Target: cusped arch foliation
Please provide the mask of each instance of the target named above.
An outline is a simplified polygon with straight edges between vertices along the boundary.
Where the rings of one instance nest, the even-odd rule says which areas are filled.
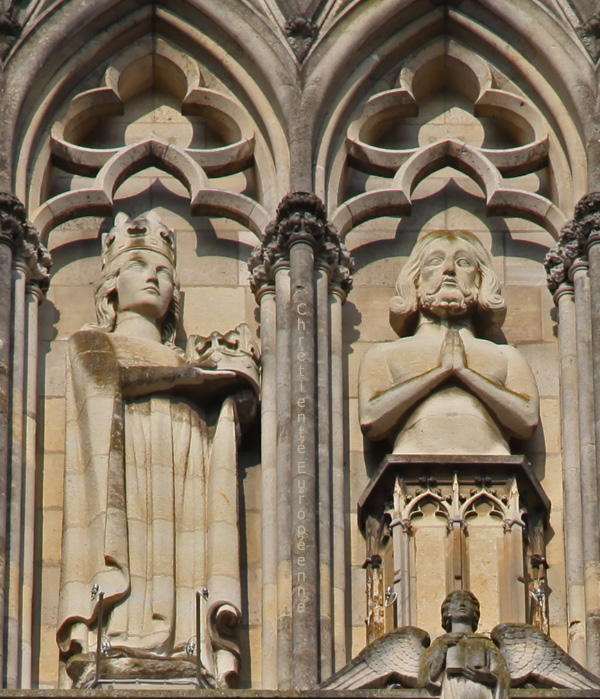
[[[96,183],[100,189],[110,194],[111,199],[117,189],[123,182],[134,174],[148,167],[157,166],[177,178],[187,189],[192,197],[200,189],[208,186],[208,178],[202,167],[195,162],[182,148],[155,138],[151,138],[136,144],[123,148],[105,163],[96,177]]]
[[[481,88],[474,110],[478,116],[486,116],[486,109],[499,111],[512,121],[524,115],[535,131],[535,138],[526,148],[512,154],[482,148],[502,173],[512,176],[522,174],[525,163],[542,164],[548,153],[548,145],[538,127],[540,110],[552,114],[559,139],[565,140],[565,155],[553,151],[559,167],[558,178],[563,184],[556,203],[563,209],[570,209],[574,195],[586,185],[580,162],[585,160],[581,132],[584,115],[572,87],[582,81],[592,86],[593,74],[581,57],[584,52],[577,37],[559,24],[546,9],[531,3],[527,15],[519,7],[517,15],[538,26],[538,32],[528,32],[502,4],[483,0],[473,17],[446,5],[434,8],[425,3],[395,3],[383,3],[354,19],[362,24],[336,46],[333,41],[321,40],[321,61],[316,63],[317,51],[310,57],[315,69],[307,79],[308,86],[313,81],[321,87],[311,98],[310,112],[327,125],[319,131],[320,141],[315,172],[316,191],[333,207],[339,203],[336,184],[331,185],[332,171],[340,167],[340,161],[335,154],[339,148],[339,132],[360,99],[360,93],[371,90],[373,82],[384,75],[392,65],[411,61],[410,55],[420,53],[415,47],[431,42],[431,36],[437,34],[453,59],[465,65],[464,46],[455,52],[458,40],[478,46],[481,57],[471,51],[467,61]],[[495,88],[485,65],[488,56],[492,66],[497,61],[519,66],[530,95],[533,112],[516,97]],[[555,41],[539,44],[540,55],[544,54],[549,69],[543,74],[514,48],[520,41],[550,36],[561,37],[559,52],[553,50]],[[411,153],[388,153],[388,168],[398,169]],[[406,72],[394,90],[410,95],[410,75]],[[418,11],[397,28],[397,18],[408,11],[409,7]],[[371,48],[369,56],[363,57],[358,42]],[[340,18],[340,24],[330,27],[331,37],[345,25]],[[563,94],[571,95],[567,110],[561,100]],[[497,16],[503,33],[489,19]],[[339,82],[339,75],[348,75],[348,80]],[[583,60],[583,76],[577,76]],[[412,65],[413,72],[419,68],[418,61]],[[377,42],[369,41],[370,35],[377,36]],[[343,20],[350,21],[352,12]],[[440,50],[434,47],[432,56]]]
[[[213,115],[234,134],[235,142],[221,147],[211,148],[185,148],[186,152],[202,167],[208,176],[219,177],[235,173],[248,167],[253,163],[255,138],[251,121],[248,114],[230,98],[215,90],[187,85],[181,109],[182,115],[206,116]],[[77,95],[73,100],[65,117],[54,124],[51,131],[50,147],[54,160],[68,172],[85,176],[94,176],[107,162],[121,151],[122,146],[110,148],[97,148],[82,146],[73,142],[78,129],[86,121],[123,113],[123,101],[118,89],[119,79],[117,75],[112,75],[110,81],[114,86],[93,89]],[[115,74],[117,70],[108,68],[107,73]]]
[[[440,74],[446,65],[451,64],[462,79],[455,78],[458,90],[472,103],[474,116],[505,120],[526,135],[527,143],[507,148],[486,148],[480,145],[479,149],[506,177],[527,174],[546,165],[549,148],[548,129],[544,118],[526,97],[493,87],[493,79],[490,67],[480,56],[456,41],[439,37],[408,58],[402,67],[397,81],[399,87],[378,93],[368,99],[359,117],[349,124],[346,140],[349,163],[365,173],[391,177],[412,156],[418,151],[419,147],[395,148],[374,146],[369,142],[378,131],[392,120],[415,116],[419,113],[419,103],[415,96],[419,82],[430,84],[432,75]],[[422,77],[427,72],[429,77]]]
[[[445,519],[447,523],[451,517],[451,513],[448,505],[441,496],[428,489],[419,495],[415,496],[408,505],[404,513],[404,519],[409,521],[416,517],[423,516],[422,508],[428,504],[432,505],[436,508],[435,515]]]
[[[241,2],[231,14],[228,3],[216,3],[211,0],[179,0],[166,6],[152,3],[142,6],[128,0],[103,0],[84,6],[74,0],[64,0],[51,17],[42,15],[13,48],[4,72],[13,98],[6,106],[3,122],[5,138],[16,145],[10,157],[20,154],[14,165],[7,162],[16,194],[34,207],[42,203],[37,192],[45,175],[37,166],[32,180],[32,166],[39,157],[40,145],[47,136],[46,127],[56,121],[66,94],[76,92],[83,79],[92,74],[107,57],[125,54],[129,44],[143,41],[151,25],[153,41],[160,42],[164,35],[173,46],[159,54],[174,65],[187,82],[186,109],[214,109],[216,117],[224,109],[232,114],[226,96],[214,97],[211,104],[193,92],[206,90],[200,75],[177,56],[193,49],[193,55],[203,57],[218,69],[216,75],[225,81],[236,101],[252,114],[257,126],[251,135],[242,123],[243,135],[239,143],[229,145],[219,152],[197,154],[208,170],[219,166],[219,176],[228,174],[227,162],[248,160],[257,132],[261,137],[260,146],[254,150],[267,205],[274,207],[289,187],[289,151],[280,102],[279,78],[287,75],[283,82],[294,84],[296,67],[287,47],[278,48],[279,41],[256,11]],[[117,112],[119,95],[110,96],[108,90],[115,91],[119,81],[109,73],[104,83],[105,98]],[[96,153],[95,168],[115,153]],[[107,16],[117,10],[120,22],[109,22]],[[68,150],[77,157],[77,148],[68,148],[62,143],[55,150]],[[188,48],[179,50],[179,44]]]
[[[150,139],[120,150],[102,166],[94,181],[94,187],[69,192],[55,196],[46,202],[32,214],[32,223],[40,232],[43,241],[47,240],[50,231],[65,221],[86,216],[112,214],[114,195],[121,184],[131,176],[149,167],[155,166],[177,178],[188,189],[193,214],[203,213],[232,219],[246,226],[260,238],[268,220],[267,212],[259,203],[241,194],[211,188],[205,172],[183,149],[156,139]]]
[[[412,193],[419,183],[434,172],[446,167],[452,167],[472,178],[485,191],[487,215],[517,216],[541,225],[556,239],[566,220],[565,214],[549,200],[540,195],[526,191],[507,188],[497,168],[479,150],[459,141],[448,139],[418,150],[399,168],[391,183],[390,189],[381,189],[358,195],[344,203],[332,214],[332,221],[342,237],[359,224],[382,216],[399,216],[410,215],[412,208]]]

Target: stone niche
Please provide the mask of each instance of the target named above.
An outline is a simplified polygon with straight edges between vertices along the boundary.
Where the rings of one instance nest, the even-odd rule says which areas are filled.
[[[524,456],[434,456],[390,455],[384,459],[359,499],[358,521],[367,543],[367,631],[370,642],[395,626],[415,625],[434,635],[439,627],[439,601],[455,589],[471,589],[482,602],[481,629],[489,630],[500,622],[528,622],[547,632],[546,562],[544,541],[550,510],[550,502]]]

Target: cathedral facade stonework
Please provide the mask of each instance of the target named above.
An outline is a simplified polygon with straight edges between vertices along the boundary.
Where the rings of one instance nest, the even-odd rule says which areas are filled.
[[[525,687],[600,696],[600,221],[600,13],[594,0],[174,0],[4,0],[0,13],[0,690],[159,689],[354,690],[395,686],[414,696],[505,698]]]

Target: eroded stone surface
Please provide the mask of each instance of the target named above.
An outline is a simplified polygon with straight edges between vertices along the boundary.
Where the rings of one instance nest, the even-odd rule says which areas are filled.
[[[510,454],[509,438],[529,438],[537,425],[539,409],[538,391],[530,368],[520,353],[510,346],[497,344],[485,338],[494,336],[501,326],[506,310],[489,256],[476,238],[470,233],[432,232],[421,239],[399,276],[396,287],[397,295],[390,304],[390,321],[401,339],[373,346],[362,359],[359,382],[359,398],[362,429],[369,439],[391,439],[394,454],[434,454],[493,455]]]
[[[153,212],[133,220],[120,214],[103,247],[103,274],[96,293],[98,324],[77,332],[69,339],[65,496],[58,632],[58,640],[72,680],[78,687],[94,681],[97,618],[102,609],[102,632],[110,647],[105,661],[109,677],[156,679],[165,676],[165,662],[176,670],[182,662],[192,673],[195,664],[186,656],[186,644],[196,634],[195,593],[208,586],[209,598],[200,613],[201,655],[204,676],[224,687],[238,672],[239,652],[230,638],[227,653],[222,648],[221,633],[231,637],[241,614],[236,466],[239,424],[249,422],[254,414],[258,355],[252,348],[248,328],[206,338],[190,338],[186,355],[172,344],[179,320],[179,291],[175,271],[175,237]]]

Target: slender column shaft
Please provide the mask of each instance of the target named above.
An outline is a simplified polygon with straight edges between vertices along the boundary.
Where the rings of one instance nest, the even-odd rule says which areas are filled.
[[[577,334],[590,332],[589,283],[586,268],[580,268],[574,273],[575,299],[570,286],[566,285],[558,290],[557,297],[559,316],[558,332],[560,363],[563,449],[563,473],[564,523],[567,583],[567,598],[569,629],[569,653],[580,662],[586,663],[585,634],[585,601],[581,467],[582,461],[593,466],[595,459],[593,424],[593,395],[589,388],[592,380],[591,371],[590,337]]]
[[[368,563],[366,570],[366,591],[367,613],[366,624],[367,630],[366,638],[367,646],[379,638],[384,635],[385,617],[384,571],[381,566]]]
[[[291,417],[292,451],[292,613],[293,685],[296,690],[308,689],[318,682],[319,639],[318,632],[319,587],[317,542],[318,538],[317,523],[318,511],[317,498],[316,439],[315,330],[314,254],[312,246],[302,238],[296,241],[292,238],[290,247],[291,317]]]
[[[10,432],[10,379],[9,375],[12,347],[11,327],[12,323],[12,250],[9,239],[3,236],[0,230],[0,668],[4,667],[5,653],[4,635],[2,631],[4,627],[7,578],[7,520],[9,477]],[[4,687],[3,674],[0,670],[0,686]]]
[[[394,545],[395,577],[395,590],[398,594],[397,607],[397,626],[415,625],[416,621],[416,596],[414,586],[413,543],[410,523],[399,521],[392,530]]]
[[[320,662],[320,679],[326,679],[332,674],[333,662],[332,631],[332,540],[331,475],[331,441],[330,380],[331,371],[329,303],[329,275],[326,269],[322,268],[316,271],[317,315],[317,341],[318,447],[318,467],[319,559],[320,641],[321,645]]]
[[[504,573],[500,580],[501,608],[501,619],[511,623],[523,623],[526,618],[526,612],[525,597],[522,584],[523,576],[523,525],[514,522],[505,530],[504,539]]]
[[[465,545],[465,536],[463,531],[464,521],[455,521],[451,523],[449,533],[452,554],[451,561],[451,567],[449,584],[450,590],[455,590],[468,589],[468,571],[466,566]]]
[[[332,508],[332,559],[333,611],[334,665],[333,670],[337,670],[344,666],[347,661],[346,654],[346,565],[345,542],[345,487],[344,458],[344,423],[342,310],[345,294],[339,287],[333,287],[330,299],[330,314],[331,374],[331,454],[332,464],[331,468]]]
[[[583,518],[584,566],[586,601],[586,632],[588,667],[593,672],[600,673],[600,552],[598,532],[598,480],[596,468],[582,459],[581,471],[582,487]],[[593,241],[588,250],[590,283],[591,332],[592,342],[591,348],[594,392],[594,428],[596,459],[595,463],[600,462],[600,241]]]
[[[277,589],[278,599],[277,650],[278,689],[290,689],[292,685],[291,594],[291,521],[290,517],[291,499],[291,460],[290,409],[291,405],[290,388],[290,289],[289,269],[281,266],[275,273],[276,299],[276,363],[277,385],[276,401],[277,409],[277,533],[278,537],[277,560]]]
[[[265,287],[274,285],[275,300],[261,301],[264,331],[263,346],[263,510],[262,550],[263,570],[263,688],[275,687],[273,680],[276,668],[278,690],[307,690],[333,673],[334,659],[338,667],[345,664],[346,611],[344,533],[345,525],[344,431],[341,306],[352,283],[353,260],[329,222],[322,202],[314,194],[298,190],[282,198],[276,215],[250,259],[251,287],[260,302]],[[268,559],[276,536],[277,660],[273,667],[269,604],[272,571]],[[269,435],[276,434],[276,487],[271,473],[272,443]],[[275,308],[275,350],[270,349],[269,328],[273,327],[271,303]],[[276,501],[276,535],[269,525],[274,516],[267,502]],[[275,351],[275,381],[270,365]],[[331,280],[339,295],[330,289]]]
[[[275,437],[277,433],[277,386],[276,333],[276,301],[273,287],[267,287],[261,291],[260,299],[261,319],[262,390],[261,404],[262,436],[261,448],[262,454],[262,498],[262,533],[262,667],[261,685],[263,689],[277,689],[277,551],[279,535],[277,525],[277,443]]]
[[[29,285],[27,289],[27,346],[25,418],[25,456],[23,530],[23,580],[21,594],[21,647],[21,673],[19,685],[24,689],[31,688],[33,617],[34,564],[35,500],[37,469],[37,405],[38,383],[38,329],[39,305],[43,294],[37,285]]]
[[[25,404],[26,332],[27,323],[26,300],[25,290],[27,282],[28,268],[18,260],[13,269],[14,283],[13,348],[12,357],[12,417],[10,470],[11,490],[9,513],[9,525],[10,529],[9,542],[8,591],[6,637],[6,680],[7,688],[14,688],[18,687],[20,650],[21,588],[22,582],[22,539],[23,513],[22,509],[24,460]]]

